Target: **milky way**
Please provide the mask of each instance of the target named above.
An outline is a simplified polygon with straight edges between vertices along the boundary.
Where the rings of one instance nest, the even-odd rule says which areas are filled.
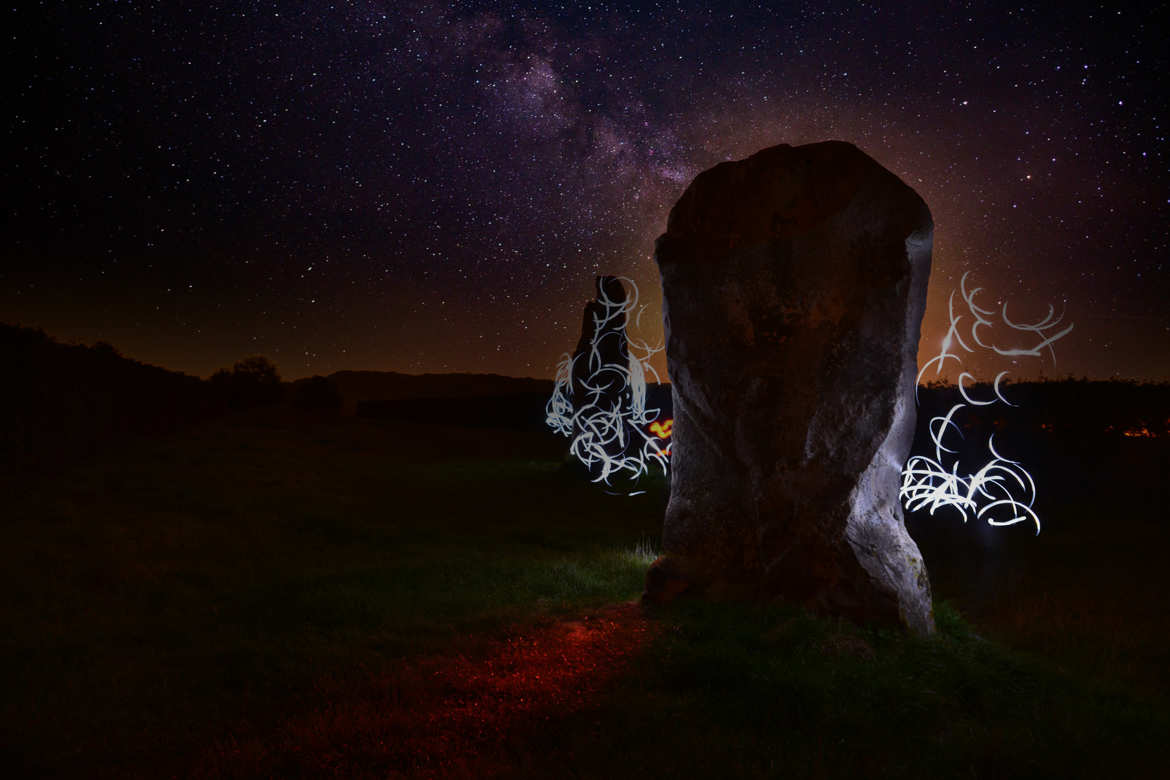
[[[647,337],[661,337],[659,287],[651,253],[670,207],[694,175],[721,160],[741,158],[767,145],[838,138],[854,142],[923,194],[935,217],[935,263],[924,333],[924,354],[933,354],[946,329],[946,297],[965,271],[1025,319],[1053,302],[1076,326],[1045,375],[1170,379],[1166,109],[1167,50],[1152,11],[1057,4],[1039,12],[1004,3],[792,4],[629,3],[543,4],[393,2],[165,3],[98,2],[7,10],[11,55],[6,147],[6,246],[0,271],[0,320],[37,326],[66,341],[109,341],[133,357],[202,375],[251,353],[269,355],[287,377],[359,368],[411,371],[484,371],[551,378],[560,353],[572,348],[595,273],[629,275],[649,301]]]

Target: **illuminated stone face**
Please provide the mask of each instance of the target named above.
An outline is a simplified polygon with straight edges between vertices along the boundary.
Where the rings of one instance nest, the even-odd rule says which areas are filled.
[[[987,444],[990,459],[973,472],[960,473],[957,452],[943,444],[949,434],[962,436],[955,419],[968,406],[1012,405],[1001,392],[1001,382],[1009,372],[1005,370],[994,376],[991,398],[977,399],[970,395],[965,383],[976,379],[965,370],[959,375],[958,388],[963,402],[954,405],[945,415],[933,418],[928,425],[934,456],[913,455],[903,468],[900,498],[908,511],[927,509],[932,516],[941,507],[957,511],[965,523],[969,518],[982,520],[993,526],[1010,526],[1030,521],[1040,533],[1040,520],[1033,508],[1036,495],[1035,481],[1020,462],[1006,458],[997,451],[992,433]],[[953,291],[948,300],[949,327],[938,354],[924,364],[917,377],[917,385],[933,365],[937,377],[949,359],[961,367],[963,361],[958,350],[970,353],[980,350],[1005,357],[1041,357],[1046,349],[1055,360],[1053,344],[1071,332],[1073,325],[1062,326],[1063,319],[1050,304],[1046,316],[1034,323],[1018,323],[1009,318],[1007,302],[999,310],[983,308],[975,302],[981,288],[967,289],[968,274],[963,275],[959,291]],[[1006,346],[987,339],[980,329],[990,333],[1030,334],[1032,344]],[[956,292],[963,302],[956,308]]]
[[[597,277],[597,298],[586,307],[581,338],[574,354],[564,354],[557,369],[553,393],[546,406],[546,422],[554,431],[571,439],[569,452],[587,468],[595,481],[610,484],[615,478],[636,479],[654,468],[668,471],[670,421],[658,421],[660,409],[646,407],[647,375],[657,382],[659,377],[649,361],[663,348],[629,336],[626,325],[631,312],[640,313],[637,288],[632,280],[609,276]]]

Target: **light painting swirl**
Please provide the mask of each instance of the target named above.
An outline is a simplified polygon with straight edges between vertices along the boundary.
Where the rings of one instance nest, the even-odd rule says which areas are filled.
[[[632,480],[642,476],[655,466],[667,473],[669,460],[669,441],[651,427],[657,423],[661,432],[665,423],[658,420],[661,410],[646,407],[647,376],[658,382],[659,378],[650,359],[664,348],[629,336],[624,324],[632,312],[636,327],[646,307],[638,307],[638,288],[631,279],[619,277],[629,291],[625,300],[615,300],[606,293],[605,285],[599,285],[598,310],[593,316],[593,338],[587,351],[581,354],[564,354],[558,364],[553,392],[546,406],[546,422],[555,432],[572,439],[569,450],[589,471],[595,481],[609,484],[618,474]],[[626,339],[627,364],[604,361],[602,340],[615,337]],[[577,361],[587,361],[586,371],[577,371]]]
[[[968,406],[989,406],[1000,403],[1012,406],[1001,391],[1001,384],[1008,371],[1000,371],[993,380],[991,397],[973,398],[965,384],[976,380],[968,371],[961,371],[957,387],[963,402],[953,405],[946,415],[931,418],[928,431],[933,445],[933,457],[913,455],[903,468],[900,498],[908,512],[927,508],[932,516],[938,508],[950,508],[959,512],[965,522],[970,518],[982,519],[992,526],[1009,526],[1030,521],[1040,533],[1040,520],[1033,508],[1036,495],[1035,481],[1020,462],[1005,457],[997,451],[992,433],[988,439],[989,460],[973,473],[960,474],[957,451],[943,444],[948,434],[963,436],[954,418]],[[917,377],[916,387],[932,365],[938,377],[949,359],[961,367],[962,361],[959,350],[972,353],[978,348],[1006,357],[1040,357],[1046,349],[1055,361],[1053,344],[1074,329],[1072,324],[1062,327],[1063,313],[1058,316],[1050,304],[1046,316],[1033,323],[1018,323],[1009,318],[1006,301],[999,311],[978,306],[976,299],[982,288],[967,289],[967,274],[963,274],[958,292],[953,290],[948,301],[949,327],[938,354],[924,364]],[[993,330],[999,323],[1011,331],[1030,335],[1031,345],[1005,347],[986,340],[980,329]],[[956,292],[966,312],[956,314]]]

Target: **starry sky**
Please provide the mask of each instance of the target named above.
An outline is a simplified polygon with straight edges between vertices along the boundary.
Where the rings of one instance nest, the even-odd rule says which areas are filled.
[[[552,376],[559,354],[572,348],[597,272],[635,279],[647,306],[641,335],[661,339],[661,294],[652,252],[671,206],[697,172],[773,144],[839,139],[855,143],[921,193],[935,217],[935,247],[922,356],[933,354],[946,331],[946,296],[967,271],[991,304],[1007,299],[1017,319],[1038,318],[1052,302],[1075,330],[1056,345],[1056,358],[1019,360],[1011,376],[1170,379],[1170,177],[1167,170],[1167,49],[1154,4],[1006,3],[714,3],[708,2],[534,3],[394,1],[24,3],[6,8],[5,246],[0,266],[0,321],[38,327],[66,342],[110,341],[129,357],[204,376],[249,354],[268,355],[286,379],[350,369]]]

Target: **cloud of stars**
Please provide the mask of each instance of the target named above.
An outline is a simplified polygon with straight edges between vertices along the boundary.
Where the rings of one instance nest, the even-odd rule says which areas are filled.
[[[930,353],[946,330],[945,298],[965,270],[1024,317],[1056,302],[1078,326],[1048,374],[1168,378],[1170,362],[1165,96],[1157,81],[1168,65],[1152,11],[1068,5],[1038,11],[1004,3],[796,4],[657,2],[566,4],[357,2],[107,2],[8,9],[13,101],[5,129],[17,162],[7,168],[6,249],[0,280],[1,318],[41,327],[65,340],[109,340],[134,357],[202,375],[248,354],[267,354],[290,376],[363,368],[405,371],[476,371],[550,377],[559,354],[572,346],[594,273],[629,274],[646,294],[646,336],[661,336],[661,304],[652,252],[670,207],[698,171],[773,144],[840,138],[857,144],[923,194],[936,220],[935,263],[923,342]]]

